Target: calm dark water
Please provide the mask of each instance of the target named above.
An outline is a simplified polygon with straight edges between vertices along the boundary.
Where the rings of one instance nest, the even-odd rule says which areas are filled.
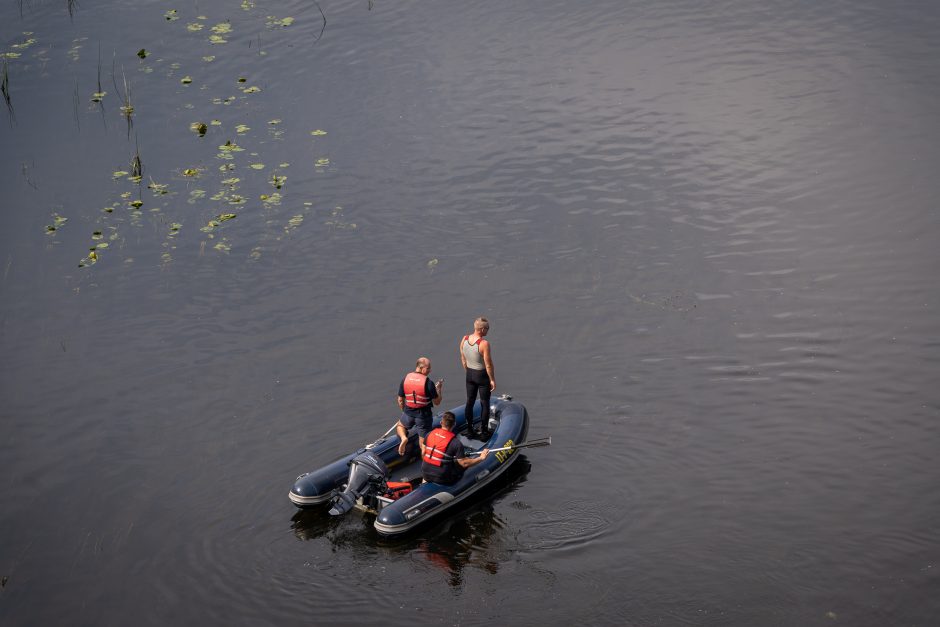
[[[0,238],[0,428],[0,623],[14,625],[396,624],[933,625],[940,621],[940,390],[940,210],[940,5],[926,1],[798,2],[332,2],[310,2],[80,3],[6,1],[0,9],[8,104],[0,104]],[[554,446],[531,451],[501,488],[452,519],[402,541],[382,541],[367,518],[296,511],[286,497],[294,477],[378,436],[394,421],[396,384],[419,354],[429,355],[445,384],[445,406],[463,403],[456,342],[480,313],[490,318],[498,385],[530,408],[532,436],[552,435]],[[139,185],[125,176],[138,153],[144,171]],[[121,111],[126,82],[134,110],[129,125]]]

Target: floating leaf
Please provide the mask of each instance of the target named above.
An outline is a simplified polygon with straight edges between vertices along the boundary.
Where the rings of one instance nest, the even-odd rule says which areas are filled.
[[[432,269],[438,265],[439,261],[436,257],[427,262],[427,267],[431,269]]]
[[[126,171],[114,171],[112,175],[113,179],[118,179],[128,175],[130,173]]]
[[[106,91],[101,91],[103,92],[96,92],[92,94],[91,101],[95,103],[97,103],[101,102],[104,97],[107,93]]]
[[[187,29],[192,32],[197,32],[203,29],[204,25],[197,22],[193,22],[195,23],[190,23],[187,25]]]
[[[187,168],[182,171],[182,175],[189,177],[194,177],[198,176],[200,172],[199,169],[195,168]]]
[[[229,204],[238,205],[243,204],[247,201],[243,196],[237,195],[233,195],[228,198]],[[231,216],[234,217],[234,215]]]
[[[288,224],[285,230],[295,229],[301,225],[304,219],[304,216],[298,214],[289,219]]]
[[[224,238],[214,245],[214,249],[227,253],[231,250],[231,246]]]
[[[229,140],[223,145],[218,148],[224,152],[234,152],[243,151],[244,149],[235,144]]]
[[[228,22],[223,22],[218,24],[217,24],[211,28],[212,32],[219,34],[226,34],[232,32],[232,25]]]
[[[169,231],[169,235],[171,236],[175,236],[179,231],[182,227],[182,224],[178,223],[172,223],[170,226]]]
[[[215,126],[221,126],[222,124],[222,122],[220,120],[214,119],[210,121],[210,125]]]
[[[269,121],[268,124],[273,125],[277,125],[281,123],[283,121],[280,119],[273,119]]]
[[[327,132],[321,129],[317,129],[309,133],[313,136],[322,136],[327,134]]]
[[[141,59],[143,59],[147,57],[150,53],[146,49],[142,48],[137,52],[137,56]]]
[[[262,91],[259,87],[255,86],[251,86],[242,90],[244,94],[249,94],[256,93]]]
[[[286,168],[290,166],[290,164],[285,162],[285,163],[278,164],[280,168]]]
[[[323,167],[329,165],[330,161],[328,158],[319,158],[315,163],[316,168],[317,167]]]
[[[213,55],[202,56],[203,61],[207,62],[211,62],[215,60],[217,56]]]
[[[100,240],[104,237],[101,231],[94,231],[92,237],[93,240]]]
[[[135,200],[130,203],[131,207],[137,208],[141,207],[144,203],[140,200]]]
[[[251,129],[247,125],[241,124],[235,127],[237,128],[235,129],[237,133],[242,134],[246,132]]]
[[[271,185],[278,189],[282,187],[287,178],[286,176],[280,176],[275,174],[270,181]]]
[[[194,204],[199,200],[205,197],[206,191],[197,189],[190,191],[190,197],[188,201],[190,204]]]
[[[238,83],[243,83],[247,82],[247,78],[243,77],[239,77],[237,80]]]
[[[233,186],[238,184],[240,182],[240,178],[234,177],[233,178],[229,178],[221,181],[222,184]]]
[[[228,43],[223,37],[219,35],[214,34],[209,36],[209,43],[215,45]]]
[[[100,242],[100,243],[96,245],[96,249],[102,249],[110,247],[108,242]]]
[[[205,123],[199,122],[194,122],[190,124],[190,130],[196,133],[201,137],[207,133],[208,127]]]
[[[176,9],[166,11],[164,16],[167,21],[174,21],[179,19]]]
[[[261,163],[253,163],[255,164],[250,164],[250,168],[257,170],[261,170],[265,168],[265,165]]]
[[[246,11],[250,10],[250,9],[254,8],[255,4],[253,0],[242,0],[241,4],[241,8]]]
[[[192,78],[188,75],[179,80],[183,84],[191,84],[192,82]]]
[[[237,214],[229,213],[225,213],[218,216],[218,220],[221,222],[227,221],[233,219],[237,217]]]

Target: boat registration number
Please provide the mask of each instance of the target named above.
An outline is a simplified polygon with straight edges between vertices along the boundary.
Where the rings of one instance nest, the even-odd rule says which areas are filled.
[[[495,456],[499,462],[499,463],[503,463],[509,456],[512,452],[512,450],[502,450],[494,453]],[[512,439],[508,439],[500,448],[511,447],[514,443]]]

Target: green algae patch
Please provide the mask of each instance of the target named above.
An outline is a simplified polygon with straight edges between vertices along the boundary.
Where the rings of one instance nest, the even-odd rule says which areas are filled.
[[[45,230],[46,234],[51,234],[55,232],[63,226],[68,220],[68,218],[61,216],[57,213],[52,213],[52,224],[47,225]]]
[[[230,140],[228,140],[224,145],[219,146],[219,150],[224,153],[229,152],[237,152],[244,151],[244,148],[242,148]]]

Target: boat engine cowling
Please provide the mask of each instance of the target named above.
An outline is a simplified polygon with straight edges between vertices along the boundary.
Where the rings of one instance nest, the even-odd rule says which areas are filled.
[[[382,460],[370,450],[363,449],[349,462],[349,475],[345,489],[333,497],[329,514],[334,515],[343,515],[352,509],[360,498],[367,502],[375,499],[377,495],[383,492],[389,473],[387,466]]]

